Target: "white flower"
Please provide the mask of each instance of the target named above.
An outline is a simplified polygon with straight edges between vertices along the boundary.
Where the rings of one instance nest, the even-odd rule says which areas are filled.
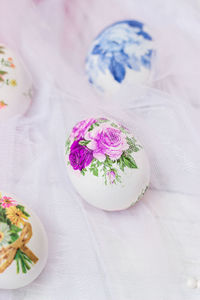
[[[11,240],[10,237],[10,229],[8,225],[6,223],[0,222],[0,247],[4,245],[7,245],[10,241]]]

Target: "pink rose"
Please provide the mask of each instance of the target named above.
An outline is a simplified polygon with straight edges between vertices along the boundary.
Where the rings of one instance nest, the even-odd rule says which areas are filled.
[[[76,124],[74,128],[73,127],[72,132],[70,136],[70,140],[73,141],[75,140],[73,139],[77,139],[84,138],[84,136],[86,132],[91,126],[92,124],[96,122],[96,120],[92,118],[90,119],[84,120]]]
[[[85,134],[85,138],[86,140],[90,140],[90,143],[86,146],[90,149],[93,150],[93,157],[100,161],[104,161],[106,159],[106,155],[108,155],[111,160],[116,160],[120,158],[123,152],[129,148],[129,146],[127,143],[126,139],[126,135],[119,130],[107,124],[102,124],[98,127],[96,127],[91,131],[90,131]]]

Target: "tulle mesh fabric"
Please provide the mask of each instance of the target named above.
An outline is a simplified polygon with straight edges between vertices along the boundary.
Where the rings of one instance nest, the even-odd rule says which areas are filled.
[[[24,288],[13,291],[0,291],[0,299],[15,300],[91,300],[131,300],[164,299],[168,300],[199,299],[200,291],[187,289],[186,282],[188,277],[200,277],[200,241],[199,218],[200,204],[199,200],[200,156],[199,124],[200,88],[199,82],[200,68],[199,52],[200,46],[199,26],[200,7],[197,1],[152,1],[136,0],[77,1],[58,0],[22,1],[0,0],[0,41],[8,45],[21,55],[32,75],[34,83],[34,94],[31,106],[24,116],[19,116],[0,125],[0,177],[1,189],[15,194],[33,208],[41,219],[47,231],[49,242],[49,256],[46,268],[36,281]],[[74,123],[83,118],[105,115],[116,119],[127,125],[142,142],[149,157],[151,168],[151,179],[150,188],[143,199],[133,207],[126,211],[110,213],[95,209],[84,202],[71,185],[66,170],[64,158],[64,146],[66,137]],[[145,86],[124,86],[115,97],[105,98],[90,87],[84,72],[84,59],[91,41],[103,27],[123,18],[134,18],[143,21],[151,26],[156,43],[157,51],[151,83]]]

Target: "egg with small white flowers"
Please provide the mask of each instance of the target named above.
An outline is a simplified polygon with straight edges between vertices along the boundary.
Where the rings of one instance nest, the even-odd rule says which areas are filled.
[[[110,211],[116,211],[125,209],[133,205],[143,196],[149,185],[150,171],[148,159],[144,150],[141,144],[135,136],[125,127],[116,121],[106,118],[91,118],[82,121],[74,126],[66,142],[66,165],[71,182],[82,198],[95,207]]]
[[[100,91],[106,94],[114,94],[118,89],[126,84],[144,84],[150,81],[152,66],[152,61],[155,54],[154,43],[148,28],[141,22],[134,20],[125,20],[123,21],[117,22],[109,26],[101,32],[93,42],[86,58],[86,72],[90,83]]]
[[[35,213],[22,202],[16,199],[15,195],[8,194],[0,190],[0,289],[15,289],[23,287],[27,285],[37,278],[45,266],[48,254],[48,247],[47,236],[44,227]]]
[[[31,102],[31,96],[33,88],[32,78],[26,67],[20,57],[11,50],[6,46],[0,44],[0,122],[6,120],[15,116],[20,116],[26,113]]]

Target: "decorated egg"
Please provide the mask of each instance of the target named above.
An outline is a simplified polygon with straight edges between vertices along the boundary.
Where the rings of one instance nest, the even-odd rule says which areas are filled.
[[[0,45],[0,121],[3,121],[11,117],[24,114],[27,110],[29,106],[31,101],[32,81],[29,73],[25,67],[22,61],[9,49],[6,46]]]
[[[91,118],[80,122],[74,126],[70,135],[66,142],[66,163],[69,176],[72,183],[82,198],[95,207],[110,211],[114,211],[126,209],[137,202],[143,195],[147,189],[149,182],[150,173],[148,160],[144,150],[141,144],[127,128],[115,121],[105,118]]]
[[[142,84],[149,81],[152,65],[152,59],[154,51],[153,41],[149,31],[143,23],[133,20],[125,20],[113,24],[101,32],[93,42],[86,59],[86,72],[88,76],[89,82],[99,90],[106,93],[111,93],[116,92],[119,87],[125,84]]]
[[[26,205],[19,201],[14,197],[0,191],[0,289],[14,289],[22,287],[30,283],[39,276],[45,265],[47,260],[48,249],[46,233],[38,217]]]

